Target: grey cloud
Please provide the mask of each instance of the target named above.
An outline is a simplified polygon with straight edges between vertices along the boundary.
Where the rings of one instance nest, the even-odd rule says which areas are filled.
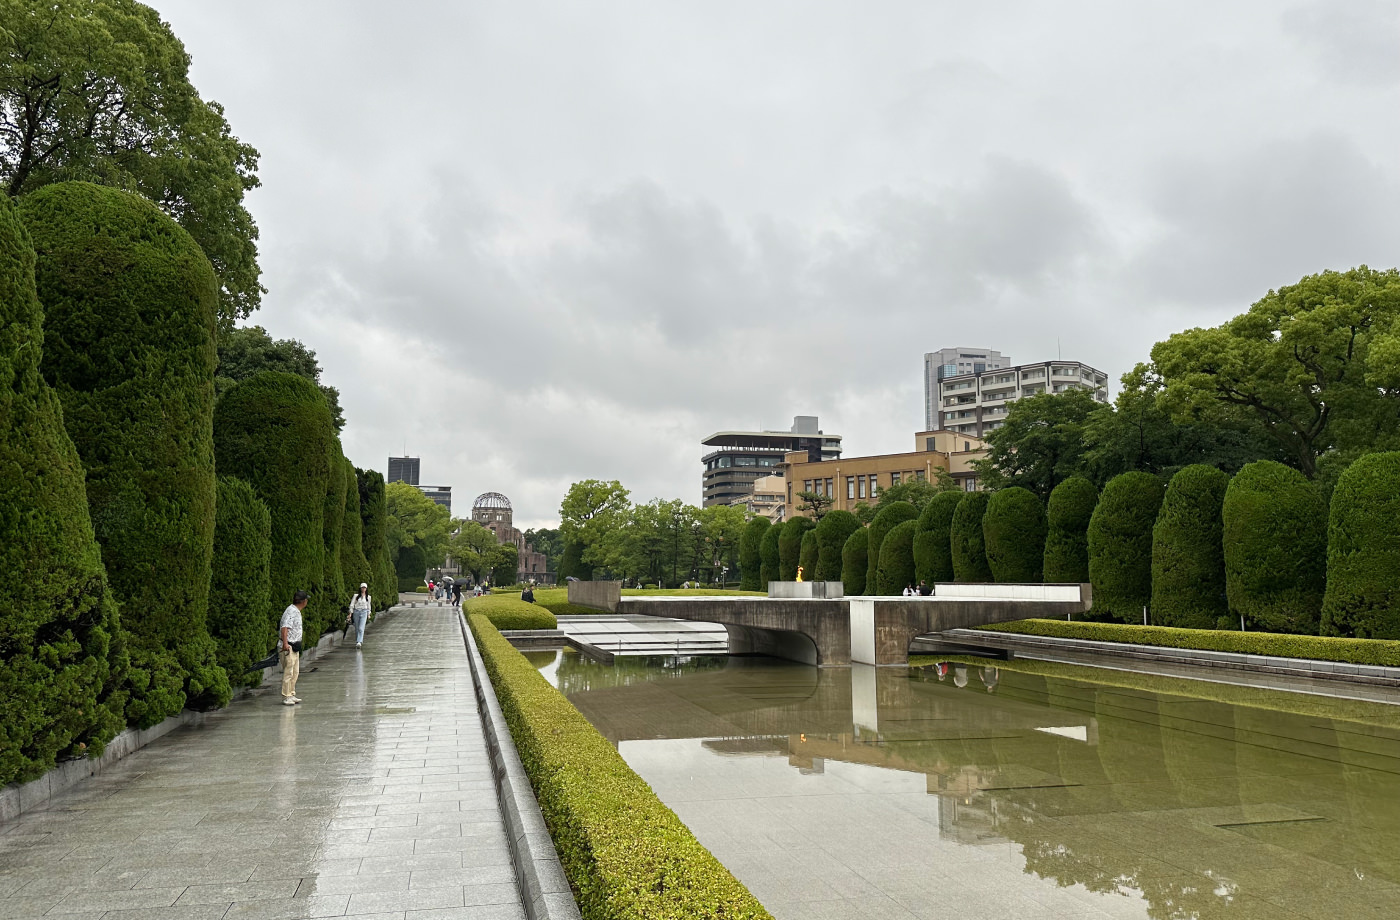
[[[1316,0],[1285,11],[1280,17],[1284,30],[1314,57],[1327,74],[1340,80],[1378,87],[1394,87],[1400,84],[1400,7],[1389,0],[1349,0],[1343,3]]]

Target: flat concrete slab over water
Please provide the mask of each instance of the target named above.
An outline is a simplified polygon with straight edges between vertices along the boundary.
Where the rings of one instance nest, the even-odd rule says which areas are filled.
[[[694,832],[781,920],[853,920],[934,918],[1389,918],[1400,914],[1400,707],[1062,665],[1054,676],[1034,672],[1043,662],[932,667],[824,669],[757,658],[619,659],[609,668],[568,651],[534,659]]]
[[[426,607],[396,612],[374,625],[360,653],[347,646],[313,663],[317,671],[300,676],[301,706],[284,707],[275,689],[210,717],[201,728],[178,730],[38,809],[0,827],[0,918],[71,917],[140,920],[252,920],[340,916],[506,920],[523,916],[475,701],[472,678],[455,608]]]

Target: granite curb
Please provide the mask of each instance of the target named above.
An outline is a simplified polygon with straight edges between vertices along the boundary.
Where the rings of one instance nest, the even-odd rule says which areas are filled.
[[[492,764],[499,805],[506,824],[512,860],[527,916],[531,920],[578,920],[581,915],[519,756],[479,651],[463,614],[459,610],[459,620],[476,688],[477,704]]]
[[[0,790],[0,825],[13,820],[23,814],[48,804],[55,796],[89,778],[95,776],[178,728],[202,724],[210,716],[227,710],[223,709],[205,712],[186,710],[146,729],[128,728],[112,738],[99,758],[82,758],[60,763],[40,777],[27,783],[7,785]],[[280,679],[281,664],[266,669],[262,686],[258,688],[241,688],[234,693],[229,705],[233,705],[277,685]],[[322,636],[315,647],[303,651],[302,662],[314,661],[344,643],[344,633],[337,631]],[[392,614],[394,607],[376,614],[376,618]]]
[[[1115,658],[1160,662],[1214,669],[1227,669],[1260,674],[1345,682],[1400,689],[1400,668],[1250,654],[1164,647],[967,629],[956,629],[939,635],[966,646],[983,646],[1028,655],[1037,650],[1060,653],[1075,652]]]

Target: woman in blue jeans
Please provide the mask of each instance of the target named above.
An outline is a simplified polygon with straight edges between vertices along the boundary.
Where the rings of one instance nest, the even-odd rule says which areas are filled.
[[[361,583],[358,591],[352,598],[349,603],[350,616],[356,630],[356,649],[361,648],[366,623],[372,610],[372,600],[367,583]]]

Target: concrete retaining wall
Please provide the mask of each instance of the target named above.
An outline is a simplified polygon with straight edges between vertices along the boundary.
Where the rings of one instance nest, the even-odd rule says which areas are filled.
[[[618,609],[621,597],[621,581],[569,581],[568,586],[568,599],[569,603],[615,613]]]

